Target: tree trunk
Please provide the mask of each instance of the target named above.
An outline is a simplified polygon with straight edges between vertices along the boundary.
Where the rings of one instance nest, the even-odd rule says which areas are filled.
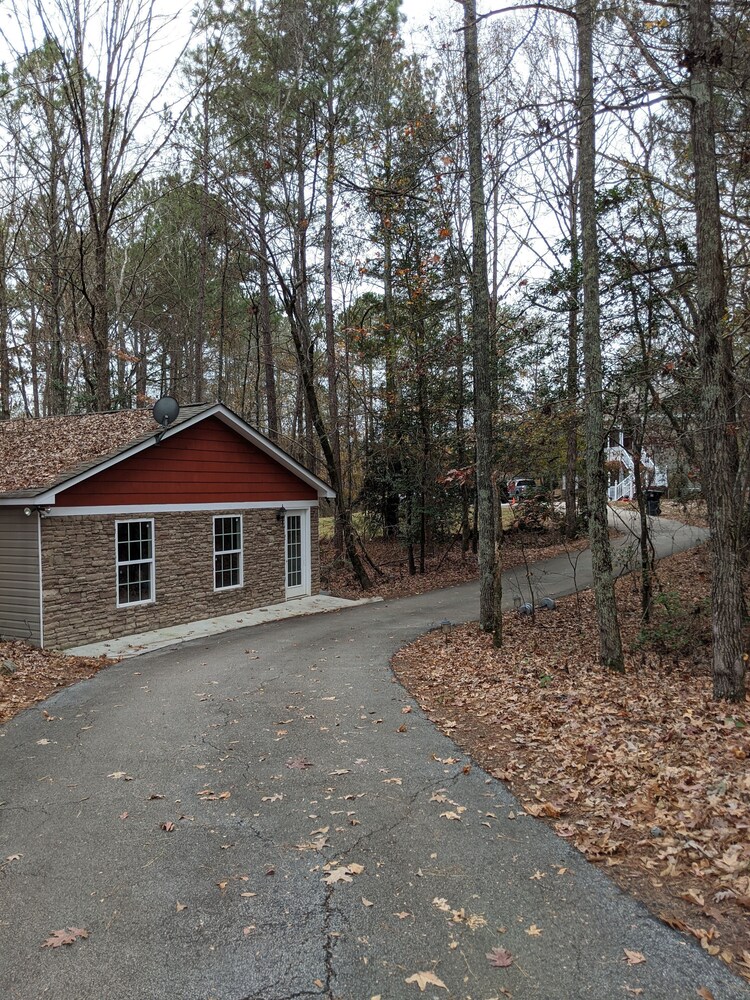
[[[10,419],[11,413],[11,372],[10,345],[8,340],[9,312],[7,294],[7,283],[8,271],[6,262],[7,254],[7,240],[5,228],[0,224],[0,420]]]
[[[570,263],[571,279],[569,310],[568,315],[568,353],[566,375],[566,385],[568,412],[566,427],[565,517],[566,537],[573,538],[578,532],[577,505],[578,428],[578,344],[580,260],[579,251],[577,177],[573,176],[570,181],[569,204],[569,219],[571,250],[571,259]]]
[[[481,98],[478,65],[478,38],[476,0],[464,0],[464,56],[466,79],[467,123],[473,244],[472,249],[472,328],[474,367],[477,501],[477,516],[479,539],[480,599],[480,628],[496,633],[496,645],[500,644],[502,619],[496,619],[495,609],[500,603],[494,591],[501,578],[495,571],[495,516],[492,477],[493,457],[493,398],[492,391],[494,363],[491,347],[486,239],[486,215],[483,176]]]
[[[741,645],[742,601],[740,552],[740,496],[738,488],[738,453],[731,337],[725,327],[727,311],[727,296],[722,244],[722,231],[717,173],[713,87],[713,66],[720,62],[720,43],[712,39],[712,0],[692,0],[688,6],[691,115],[691,132],[695,181],[696,229],[696,337],[702,382],[701,405],[703,452],[703,476],[711,535],[712,571],[713,697],[738,702],[744,700],[744,664]]]
[[[94,285],[90,301],[91,313],[92,354],[95,403],[98,412],[107,412],[111,406],[109,359],[109,314],[107,297],[108,255],[107,242],[97,238],[94,249]]]
[[[594,0],[575,0],[579,66],[579,86],[578,90],[580,198],[583,275],[583,345],[586,397],[585,447],[587,498],[589,510],[589,532],[599,637],[599,659],[602,664],[617,670],[624,670],[624,663],[617,614],[607,516],[607,482],[603,462],[604,434],[602,352],[600,339],[599,258],[597,231],[595,176],[596,156],[594,92],[593,87],[593,48]]]
[[[279,423],[273,345],[271,331],[271,310],[266,229],[266,208],[262,197],[259,215],[259,279],[260,291],[259,314],[260,335],[262,343],[268,434],[271,440],[276,441],[279,435]]]
[[[335,147],[333,89],[333,82],[329,79],[327,83],[326,164],[323,250],[324,308],[326,347],[326,369],[328,393],[328,409],[331,446],[339,480],[343,484],[341,474],[341,448],[340,444],[335,323],[333,300],[333,277],[332,273],[334,189],[335,169]],[[339,512],[347,503],[343,495],[338,495],[336,501],[336,513],[334,529],[334,550],[339,557],[343,549],[343,529]]]

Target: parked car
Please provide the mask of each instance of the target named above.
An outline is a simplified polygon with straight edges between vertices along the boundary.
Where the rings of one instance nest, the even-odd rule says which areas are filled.
[[[536,480],[528,478],[519,478],[508,481],[507,486],[508,493],[511,503],[515,500],[519,500],[523,497],[531,492],[536,491],[537,487]]]

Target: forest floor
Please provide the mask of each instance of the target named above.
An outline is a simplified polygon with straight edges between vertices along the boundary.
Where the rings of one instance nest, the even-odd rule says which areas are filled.
[[[503,648],[497,651],[475,623],[453,628],[448,638],[433,632],[400,652],[393,661],[394,672],[434,723],[486,770],[509,785],[527,813],[542,818],[667,924],[695,937],[706,951],[723,959],[736,973],[750,978],[750,699],[737,706],[711,700],[708,552],[705,547],[662,560],[658,566],[658,589],[651,624],[642,628],[638,575],[618,580],[618,607],[626,653],[626,673],[607,672],[596,664],[597,632],[592,594],[588,591],[559,600],[555,611],[523,619],[513,612],[505,615]],[[743,647],[750,648],[750,628]]]
[[[471,551],[462,552],[460,539],[451,539],[445,542],[431,544],[426,553],[424,573],[409,574],[407,547],[402,540],[373,539],[365,543],[365,550],[371,562],[365,564],[373,585],[366,596],[377,596],[387,599],[420,594],[436,589],[454,586],[478,579],[478,563],[476,554]],[[519,530],[514,526],[504,535],[502,556],[503,570],[561,555],[567,552],[578,552],[588,547],[588,538],[580,538],[568,542],[555,526],[543,531]],[[363,596],[363,592],[348,564],[335,560],[332,540],[328,538],[321,542],[321,572],[323,588],[334,596],[357,600]],[[415,545],[415,558],[418,566],[418,547]]]
[[[56,690],[92,676],[105,666],[116,661],[105,657],[91,658],[68,656],[53,650],[42,650],[20,641],[0,642],[0,724],[6,722],[25,709],[47,698]],[[45,717],[51,718],[45,710]]]

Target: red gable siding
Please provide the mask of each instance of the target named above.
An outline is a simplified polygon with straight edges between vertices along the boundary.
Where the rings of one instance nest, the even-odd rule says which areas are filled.
[[[59,493],[56,502],[59,506],[76,506],[130,504],[228,503],[317,499],[317,492],[256,447],[245,440],[215,417],[209,417],[197,424],[128,459],[124,460],[81,483]]]

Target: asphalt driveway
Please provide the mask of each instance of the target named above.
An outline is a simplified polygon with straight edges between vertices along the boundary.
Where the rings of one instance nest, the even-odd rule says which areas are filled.
[[[528,816],[502,785],[468,762],[426,719],[390,674],[388,659],[397,648],[446,616],[456,621],[476,617],[477,588],[470,586],[238,631],[123,661],[26,712],[0,730],[0,996],[7,999],[106,1000],[169,998],[184,1000],[282,1000],[300,997],[393,1000],[418,996],[487,1000],[580,1000],[640,996],[645,1000],[749,1000],[750,989],[692,943],[656,921],[542,823]],[[536,569],[537,596],[586,584],[586,558],[547,564]],[[84,928],[89,936],[57,949],[41,947],[52,931]],[[690,545],[692,535],[665,521],[662,542],[665,547]],[[503,947],[515,957],[511,968],[494,968],[485,955]],[[508,604],[529,581],[518,573],[506,580]],[[645,961],[629,966],[624,949],[643,954]]]

